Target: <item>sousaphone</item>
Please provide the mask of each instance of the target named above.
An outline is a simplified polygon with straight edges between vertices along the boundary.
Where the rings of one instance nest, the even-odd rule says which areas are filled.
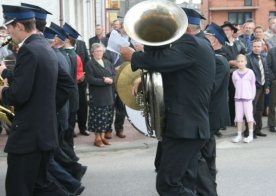
[[[129,10],[124,18],[124,28],[129,37],[130,37],[137,42],[148,46],[157,47],[170,44],[181,37],[186,31],[188,24],[187,16],[183,10],[176,4],[170,1],[160,0],[149,0],[138,3]],[[127,106],[138,110],[142,110],[142,115],[145,119],[148,135],[156,135],[157,139],[161,141],[161,133],[165,128],[165,118],[163,94],[162,78],[160,73],[141,70],[139,72],[131,72],[130,63],[122,66],[117,78],[117,91],[121,99]],[[141,77],[141,91],[135,99],[131,94],[132,83],[137,77]]]

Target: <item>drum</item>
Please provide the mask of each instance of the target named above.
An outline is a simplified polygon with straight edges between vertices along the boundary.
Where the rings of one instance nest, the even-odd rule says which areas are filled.
[[[145,119],[142,114],[142,111],[136,110],[133,109],[125,105],[127,116],[127,118],[131,125],[137,130],[141,133],[145,135],[145,136],[154,137],[155,137],[155,133],[152,135],[149,134],[147,128],[146,124]]]

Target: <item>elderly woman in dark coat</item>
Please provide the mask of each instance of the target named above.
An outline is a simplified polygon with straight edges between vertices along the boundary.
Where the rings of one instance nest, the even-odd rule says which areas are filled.
[[[89,105],[88,130],[95,133],[95,140],[94,144],[98,147],[102,147],[105,145],[111,145],[104,137],[105,131],[111,131],[112,129],[113,114],[114,94],[113,84],[114,82],[115,71],[113,67],[109,61],[103,59],[103,55],[105,51],[104,46],[100,43],[94,43],[91,48],[91,53],[93,57],[86,65],[86,78],[89,85],[89,98],[90,96]]]

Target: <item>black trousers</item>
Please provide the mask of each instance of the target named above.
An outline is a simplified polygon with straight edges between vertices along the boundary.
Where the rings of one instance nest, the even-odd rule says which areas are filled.
[[[6,196],[28,196],[39,195],[40,192],[44,192],[45,187],[48,187],[49,182],[47,176],[48,165],[49,161],[52,151],[39,151],[26,154],[16,154],[8,153],[7,160],[8,167],[6,177],[5,188],[6,186]]]
[[[256,89],[256,95],[253,102],[253,107],[254,119],[256,123],[255,124],[254,129],[254,133],[257,133],[261,131],[262,127],[262,116],[264,108],[264,94],[265,90],[264,87],[263,87]]]
[[[157,171],[159,170],[162,154],[162,142],[160,141],[158,141],[157,146],[155,159],[154,163],[155,167],[156,172]]]
[[[48,170],[51,175],[57,182],[60,186],[65,188],[65,189],[71,193],[74,193],[81,185],[81,183],[69,173],[57,162],[55,161],[53,157],[52,157],[49,162],[49,170]]]
[[[77,114],[77,119],[78,125],[80,132],[83,132],[87,130],[87,125],[86,127],[87,119],[87,115],[88,107],[86,91],[87,89],[87,84],[84,80],[84,82],[78,83],[79,101],[79,108]]]
[[[173,139],[164,137],[162,143],[162,154],[160,166],[157,175],[156,185],[157,191],[161,196],[196,196],[196,186],[198,163],[198,154],[200,151],[201,147],[205,144],[205,140],[199,139]]]
[[[59,135],[58,133],[59,141],[59,149],[58,147],[55,151],[55,158],[59,156],[63,157],[62,153],[67,155],[71,159],[74,161],[78,161],[79,159],[76,155],[76,154],[72,146],[68,144],[68,140],[65,139],[67,130],[62,130],[62,129],[59,125]],[[67,135],[67,137],[71,138],[70,136],[74,137],[72,136],[74,135],[69,134],[71,135]],[[71,141],[70,139],[69,141]],[[62,154],[59,154],[60,153]]]
[[[74,145],[74,131],[76,119],[75,120],[76,114],[76,112],[73,112],[69,113],[68,125],[68,129],[64,132],[64,139],[71,148],[73,149]]]
[[[73,159],[64,152],[61,148],[57,148],[54,153],[54,157],[55,161],[56,161],[68,172],[74,177],[78,175],[78,174],[82,169],[82,165],[75,160]]]
[[[271,81],[271,84],[269,98],[269,106],[268,123],[269,127],[275,127],[276,125],[276,114],[275,110],[276,104],[276,80],[272,80],[274,81]]]
[[[126,112],[125,107],[123,103],[117,93],[115,100],[114,107],[115,105],[115,120],[114,125],[116,133],[117,132],[123,131],[123,125],[125,120],[126,114]]]
[[[216,180],[216,142],[214,134],[206,143],[202,148],[200,153],[198,155],[198,167],[197,186],[197,190],[198,196],[217,196],[217,192],[216,187],[217,187]]]
[[[228,95],[229,97],[228,101],[229,111],[230,115],[231,125],[234,125],[235,115],[235,102],[234,98],[235,94],[235,89],[232,79],[232,74],[231,72],[229,83],[228,90]]]

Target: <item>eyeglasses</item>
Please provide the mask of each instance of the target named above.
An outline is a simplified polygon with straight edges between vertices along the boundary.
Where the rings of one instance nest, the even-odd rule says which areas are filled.
[[[94,50],[94,52],[105,52],[102,50]]]

